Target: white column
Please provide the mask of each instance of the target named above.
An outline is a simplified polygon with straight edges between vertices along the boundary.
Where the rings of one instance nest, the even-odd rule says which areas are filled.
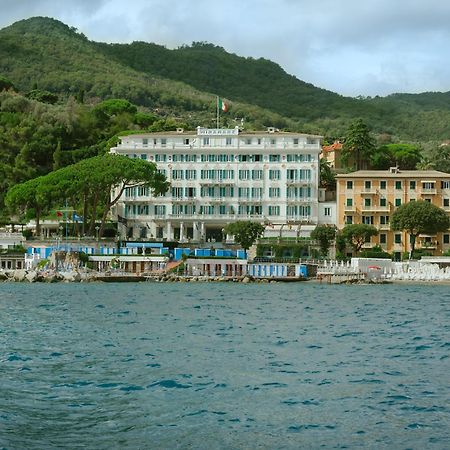
[[[167,222],[166,235],[166,239],[168,240],[172,240],[173,232],[172,225],[170,221]]]
[[[180,225],[180,242],[184,242],[185,241],[184,230],[184,222],[181,222]]]
[[[201,226],[200,230],[201,232],[201,236],[202,240],[206,240],[205,227],[205,223],[203,222],[201,222]]]
[[[193,239],[194,241],[198,241],[200,239],[199,224],[196,220],[194,223],[193,221]]]

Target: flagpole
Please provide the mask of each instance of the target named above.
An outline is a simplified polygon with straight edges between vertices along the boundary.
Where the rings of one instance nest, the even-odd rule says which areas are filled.
[[[219,119],[220,121],[219,116],[220,115],[219,108],[219,96],[216,96],[217,100],[217,129],[219,129]]]

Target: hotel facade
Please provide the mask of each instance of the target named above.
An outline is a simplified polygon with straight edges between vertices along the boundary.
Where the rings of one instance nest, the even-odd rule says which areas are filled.
[[[165,195],[154,197],[146,187],[132,187],[126,189],[113,211],[128,238],[154,239],[202,242],[224,240],[223,229],[228,223],[240,220],[250,220],[266,224],[268,230],[284,226],[313,228],[318,224],[319,210],[319,154],[321,150],[321,136],[282,132],[272,128],[262,132],[241,132],[238,127],[231,129],[210,129],[198,127],[196,131],[178,131],[121,136],[118,146],[111,149],[111,153],[146,160],[155,164],[171,184],[170,190]]]
[[[392,168],[388,171],[378,170],[363,170],[350,173],[337,175],[337,225],[340,230],[347,224],[367,224],[375,226],[379,232],[378,236],[372,237],[371,242],[366,244],[365,248],[370,248],[375,245],[379,245],[386,251],[395,255],[396,259],[400,259],[402,253],[410,251],[410,238],[407,232],[391,231],[390,226],[391,217],[396,208],[402,204],[418,200],[428,201],[441,208],[450,215],[450,174],[437,171],[405,171]],[[450,249],[450,230],[434,235],[420,235],[416,243],[416,249],[422,249],[434,255],[440,255]]]

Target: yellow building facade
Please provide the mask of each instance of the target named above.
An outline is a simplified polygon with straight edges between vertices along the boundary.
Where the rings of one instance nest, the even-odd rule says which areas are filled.
[[[395,254],[396,259],[400,259],[402,253],[410,251],[410,238],[407,232],[391,231],[390,226],[391,217],[396,208],[402,204],[412,201],[423,200],[428,201],[444,210],[450,215],[450,174],[437,171],[425,170],[405,171],[392,168],[388,171],[380,170],[363,170],[345,174],[337,175],[337,225],[340,230],[347,224],[359,224],[363,223],[375,226],[380,233],[364,246],[368,249],[378,244],[387,252]],[[434,235],[420,235],[416,242],[416,249],[423,249],[433,255],[438,256],[450,249],[450,230]]]

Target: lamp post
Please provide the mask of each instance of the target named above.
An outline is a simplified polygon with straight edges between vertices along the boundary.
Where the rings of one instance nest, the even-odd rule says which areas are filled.
[[[96,232],[97,248],[99,248],[99,228],[101,228],[97,225],[95,228]]]

